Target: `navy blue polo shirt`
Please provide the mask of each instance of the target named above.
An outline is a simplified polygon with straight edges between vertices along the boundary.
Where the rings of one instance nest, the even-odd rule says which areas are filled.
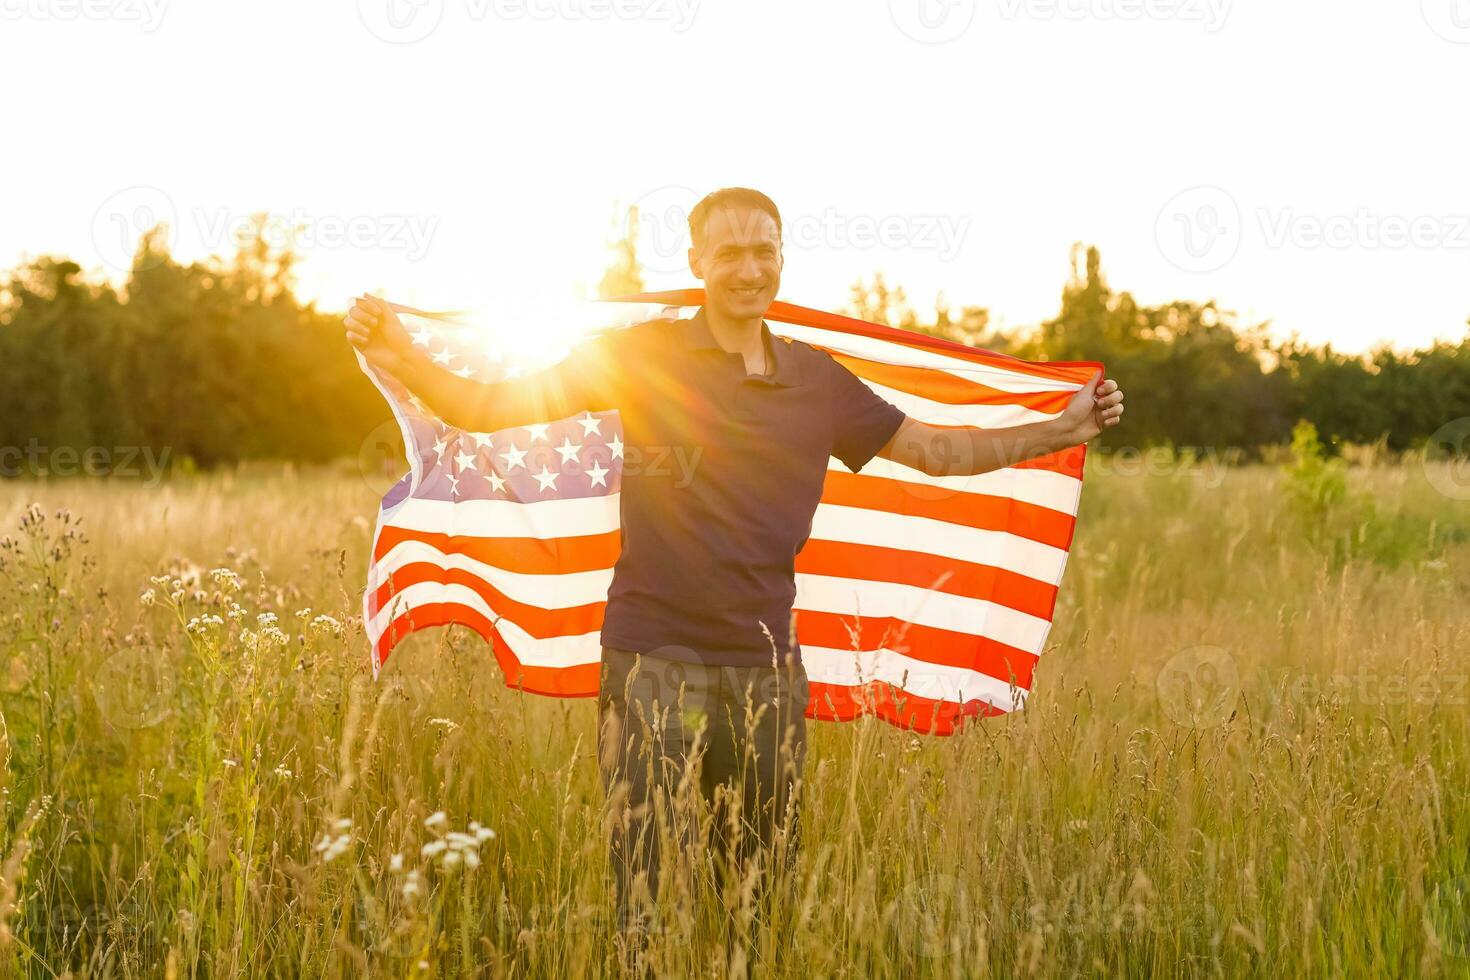
[[[625,442],[620,504],[622,549],[610,587],[601,637],[603,645],[692,662],[738,666],[769,664],[789,652],[799,659],[790,621],[795,594],[794,559],[808,538],[831,456],[856,472],[888,442],[906,416],[828,355],[804,343],[777,338],[762,323],[768,374],[747,375],[742,355],[719,348],[701,310],[691,319],[652,321],[582,342],[566,360],[542,375],[542,398],[566,414],[617,409]]]

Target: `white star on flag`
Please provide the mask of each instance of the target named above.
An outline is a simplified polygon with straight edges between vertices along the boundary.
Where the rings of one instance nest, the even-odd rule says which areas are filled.
[[[506,467],[508,471],[520,466],[524,466],[524,458],[527,451],[518,449],[512,444],[506,453],[501,454],[502,459],[506,460]]]
[[[562,446],[555,447],[555,451],[561,455],[563,463],[576,462],[577,454],[580,450],[582,446],[571,444],[569,437],[564,439]]]

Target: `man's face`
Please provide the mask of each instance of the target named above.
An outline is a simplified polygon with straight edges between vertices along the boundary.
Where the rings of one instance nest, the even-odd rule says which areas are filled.
[[[695,276],[704,281],[707,307],[727,318],[746,319],[763,317],[778,292],[783,264],[779,232],[775,220],[763,210],[754,207],[734,206],[714,211],[708,216],[703,243],[689,252],[690,269]]]

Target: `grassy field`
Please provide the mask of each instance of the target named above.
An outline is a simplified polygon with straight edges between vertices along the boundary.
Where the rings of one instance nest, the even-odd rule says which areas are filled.
[[[1443,464],[1368,462],[1345,473],[1304,453],[1294,465],[1220,468],[1154,459],[1095,458],[1055,626],[1028,710],[946,739],[921,738],[873,722],[813,727],[803,814],[806,841],[793,877],[744,951],[752,911],[740,893],[676,903],[651,950],[659,975],[899,976],[1470,976],[1470,504],[1451,496],[1465,476]],[[591,703],[520,696],[506,689],[483,644],[465,630],[416,636],[373,683],[357,613],[376,492],[354,468],[213,473],[147,486],[114,480],[0,483],[4,726],[0,962],[12,976],[579,976],[615,974]]]

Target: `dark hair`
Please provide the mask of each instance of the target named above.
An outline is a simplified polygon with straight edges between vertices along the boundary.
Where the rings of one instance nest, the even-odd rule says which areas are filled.
[[[716,209],[734,206],[752,207],[763,211],[772,217],[776,224],[779,236],[782,230],[781,217],[775,204],[768,196],[754,189],[741,187],[730,187],[713,191],[700,200],[690,213],[688,221],[692,243],[698,249],[704,238],[710,213]]]

